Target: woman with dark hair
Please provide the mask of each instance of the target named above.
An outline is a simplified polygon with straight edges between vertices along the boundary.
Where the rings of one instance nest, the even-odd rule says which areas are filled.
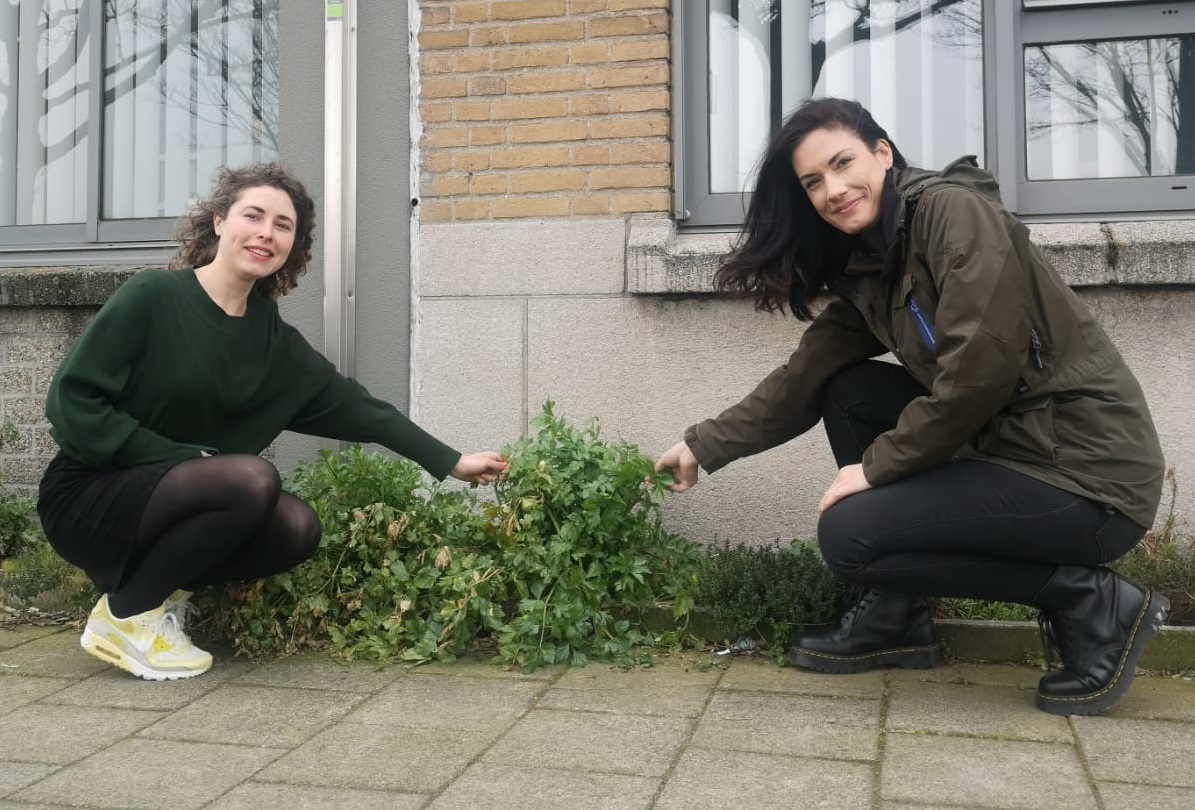
[[[169,269],[141,271],[123,284],[95,316],[63,361],[49,388],[45,412],[60,451],[47,468],[39,489],[38,511],[49,542],[62,557],[84,570],[102,594],[88,620],[80,642],[86,651],[139,677],[156,680],[192,677],[210,669],[212,657],[192,644],[182,626],[192,588],[266,576],[296,567],[314,552],[322,531],[312,507],[282,489],[278,469],[258,455],[284,430],[355,442],[376,442],[415,461],[435,477],[489,484],[507,465],[496,452],[461,455],[344,376],[280,316],[276,300],[294,288],[310,260],[315,222],[315,205],[300,182],[275,163],[220,170],[211,195],[179,222],[178,252]]]
[[[754,297],[760,310],[788,309],[809,324],[789,361],[721,415],[694,425],[655,464],[673,471],[677,493],[696,485],[699,466],[711,473],[736,459],[777,446],[823,422],[839,471],[818,503],[818,541],[829,567],[866,590],[833,630],[803,635],[787,653],[791,664],[827,672],[856,672],[879,666],[932,667],[940,660],[925,596],[1018,602],[1039,608],[1048,657],[1055,648],[1062,664],[1040,678],[1036,706],[1054,714],[1097,714],[1110,708],[1130,685],[1138,656],[1166,617],[1167,598],[1131,582],[1105,566],[1133,548],[1155,520],[1165,465],[1142,389],[1102,329],[1030,240],[1027,228],[1002,206],[996,181],[967,156],[936,172],[909,167],[887,134],[858,102],[829,98],[806,102],[770,137],[740,239],[715,276],[718,290]],[[812,303],[823,294],[828,300],[815,315]],[[897,363],[873,360],[889,352]]]

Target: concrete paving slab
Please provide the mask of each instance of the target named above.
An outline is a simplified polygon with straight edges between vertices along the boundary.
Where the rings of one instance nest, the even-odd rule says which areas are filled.
[[[535,709],[524,717],[481,758],[485,764],[523,766],[528,764],[571,771],[612,773],[636,776],[660,777],[670,768],[677,753],[692,733],[693,722],[689,719],[642,716],[631,716]]]
[[[492,655],[470,653],[452,662],[430,662],[416,666],[400,666],[401,670],[423,674],[447,674],[456,676],[522,680],[554,681],[571,667],[559,665],[540,667],[529,673],[524,673],[520,668],[492,662]]]
[[[892,731],[923,732],[1050,742],[1073,743],[1073,738],[1070,727],[1065,718],[1044,713],[1034,707],[1026,690],[1009,687],[969,686],[951,684],[913,684],[903,682],[891,684],[886,727]]]
[[[392,665],[380,665],[374,662],[346,661],[322,654],[302,654],[262,662],[246,667],[235,676],[239,683],[249,685],[346,691],[371,695],[393,682],[403,674],[402,668]]]
[[[112,666],[108,666],[97,673],[46,698],[41,702],[66,705],[170,711],[177,710],[235,677],[240,668],[215,668],[200,676],[172,681],[148,681],[140,679]]]
[[[0,716],[17,708],[45,697],[70,686],[70,684],[62,679],[43,677],[11,677],[0,674]]]
[[[58,766],[36,763],[12,762],[0,762],[0,798],[36,782],[57,770]]]
[[[1168,720],[1195,723],[1195,679],[1160,678],[1136,678],[1129,690],[1117,705],[1107,714],[1111,717]]]
[[[10,800],[126,810],[196,810],[223,794],[280,755],[281,750],[142,739],[129,739],[64,768],[34,785],[11,796]]]
[[[972,806],[968,807],[964,807],[957,805],[945,805],[935,804],[931,805],[917,804],[916,805],[903,803],[882,802],[879,810],[993,810],[990,808],[983,808]]]
[[[727,808],[750,808],[754,810],[790,810],[794,808],[823,808],[830,810],[870,807],[872,792],[872,766],[864,763],[791,758],[758,753],[716,751],[694,748],[687,751],[668,780],[654,810],[723,810]]]
[[[365,696],[340,691],[294,690],[249,686],[227,685],[210,692],[143,731],[141,736],[159,739],[230,744],[270,748],[294,748],[309,740],[314,734],[348,714]]]
[[[956,664],[945,664],[931,669],[918,669],[912,670],[900,668],[886,669],[888,683],[947,683],[956,684],[964,682],[960,666]]]
[[[32,704],[17,709],[0,719],[4,732],[0,737],[0,761],[32,762],[50,764],[66,764],[85,757],[143,729],[163,717],[161,712]]]
[[[63,632],[42,637],[0,653],[0,670],[14,674],[83,679],[112,666],[92,657],[79,646],[79,632]]]
[[[958,664],[957,668],[960,675],[959,683],[986,686],[1008,686],[1024,689],[1036,689],[1040,679],[1045,673],[1039,668],[1024,665],[1004,664]]]
[[[255,776],[255,781],[331,787],[394,791],[406,793],[433,794],[442,790],[494,742],[496,734],[438,729],[419,729],[393,725],[341,723],[320,733]]]
[[[0,628],[0,651],[6,650],[35,639],[63,632],[63,628],[59,626],[49,626],[41,627],[29,625],[22,625],[11,628]]]
[[[500,807],[504,810],[558,810],[563,807],[572,810],[647,810],[659,786],[659,780],[655,778],[543,768],[500,766],[477,762],[427,806],[427,810],[475,810]]]
[[[1122,784],[1103,782],[1097,786],[1103,801],[1104,810],[1191,810],[1195,805],[1195,789],[1188,789],[1147,785]]]
[[[1073,747],[1059,744],[1022,741],[1002,741],[948,736],[890,733],[886,735],[880,789],[883,800],[916,804],[929,803],[1009,810],[1053,810],[1096,807],[1095,798]]]
[[[880,699],[884,688],[884,672],[879,670],[849,675],[833,675],[798,669],[755,658],[734,659],[719,683],[719,690],[731,690],[771,692],[799,695],[818,695]]]
[[[880,701],[862,699],[719,692],[710,703],[693,738],[693,745],[709,748],[825,758],[870,761],[876,759]]]
[[[22,803],[10,802],[6,800],[0,800],[0,810],[81,810],[78,806],[55,805]]]
[[[537,708],[604,712],[618,714],[637,714],[694,718],[700,715],[722,674],[722,669],[697,670],[666,662],[648,669],[628,670],[594,665],[573,669],[563,674],[539,700]]]
[[[330,788],[249,782],[238,786],[211,804],[204,810],[329,810],[334,807],[356,810],[419,810],[428,802],[428,797],[415,794]]]
[[[524,682],[456,677],[447,675],[409,675],[400,679],[363,703],[345,718],[347,722],[373,724],[397,724],[405,727],[468,730],[485,728],[501,732],[528,710],[547,685],[541,681]]]
[[[1165,721],[1127,719],[1105,716],[1096,718],[1078,717],[1073,719],[1076,735],[1095,779],[1166,786],[1195,788],[1195,768],[1190,767],[1195,760],[1195,725]]]

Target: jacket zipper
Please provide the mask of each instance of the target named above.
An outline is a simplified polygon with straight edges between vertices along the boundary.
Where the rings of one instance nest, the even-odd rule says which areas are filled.
[[[1030,332],[1030,344],[1036,366],[1039,370],[1045,368],[1041,356],[1041,351],[1043,344],[1035,329],[1031,327]]]

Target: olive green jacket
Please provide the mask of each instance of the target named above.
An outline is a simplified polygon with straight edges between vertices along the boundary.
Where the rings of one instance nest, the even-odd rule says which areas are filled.
[[[951,460],[977,458],[999,463],[1054,486],[1113,506],[1144,527],[1152,526],[1161,494],[1165,462],[1141,387],[1106,334],[1029,238],[1027,227],[1003,208],[995,180],[968,156],[935,173],[913,168],[896,171],[886,194],[883,228],[887,251],[883,256],[860,246],[832,286],[833,297],[806,329],[795,352],[738,404],[686,430],[684,439],[704,470],[711,473],[736,459],[772,448],[805,432],[818,423],[820,394],[827,379],[851,364],[890,352],[929,393],[908,403],[894,428],[880,435],[863,456],[863,474],[874,487],[887,484]]]

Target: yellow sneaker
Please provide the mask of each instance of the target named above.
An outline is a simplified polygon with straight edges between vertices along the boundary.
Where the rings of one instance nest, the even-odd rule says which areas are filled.
[[[150,680],[170,680],[193,677],[207,671],[212,665],[211,654],[194,646],[179,624],[179,618],[165,603],[157,608],[125,619],[118,619],[111,614],[105,593],[91,612],[80,642],[83,649],[98,658],[142,678]]]

